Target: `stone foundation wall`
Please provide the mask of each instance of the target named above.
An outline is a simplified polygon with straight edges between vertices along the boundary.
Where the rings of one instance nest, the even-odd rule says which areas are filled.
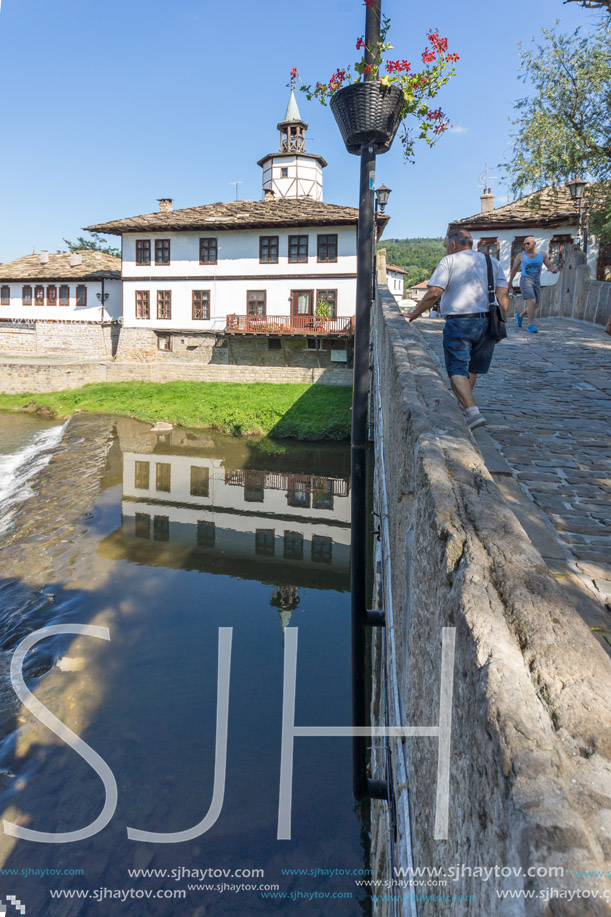
[[[609,879],[576,879],[574,869],[605,870],[611,855],[611,740],[607,699],[611,696],[611,661],[562,592],[500,494],[471,439],[462,415],[424,346],[417,328],[406,323],[389,293],[384,290],[378,312],[375,345],[383,407],[376,418],[377,447],[384,455],[388,516],[381,505],[382,481],[375,483],[383,530],[388,523],[386,610],[394,626],[374,631],[372,722],[395,724],[397,715],[409,726],[437,726],[439,718],[442,628],[454,628],[456,643],[453,686],[448,838],[434,840],[435,801],[439,740],[426,737],[390,740],[397,811],[396,866],[408,866],[413,851],[413,866],[446,868],[458,864],[522,868],[523,876],[500,880],[449,882],[447,888],[415,889],[423,892],[474,895],[472,901],[429,901],[418,908],[427,917],[490,917],[494,915],[609,915],[611,904],[601,896],[611,891]],[[372,852],[374,878],[392,878],[387,805],[373,803]],[[538,891],[551,887],[599,890],[599,900],[575,901],[516,900],[502,904],[496,896],[497,888]],[[528,869],[564,867],[562,879],[527,875]],[[391,670],[389,697],[385,699],[383,648]],[[392,915],[395,902],[378,903],[376,915]],[[377,754],[374,777],[384,778],[384,754]],[[402,902],[398,913],[411,914],[408,903]]]
[[[39,356],[69,355],[87,359],[92,358],[112,358],[115,353],[121,326],[112,323],[102,324],[71,322],[62,323],[56,322],[35,321],[29,325],[11,325],[0,321],[0,353]]]
[[[3,362],[0,356],[0,392],[17,394],[26,392],[39,393],[78,388],[86,384],[106,381],[106,364],[91,362],[52,363],[22,362],[15,361]]]
[[[340,365],[326,368],[312,368],[182,363],[177,361],[133,362],[43,362],[20,360],[3,361],[0,356],[0,391],[8,393],[38,393],[77,388],[88,383],[138,381],[163,382],[182,381],[254,383],[259,382],[339,385],[352,386],[352,370]]]

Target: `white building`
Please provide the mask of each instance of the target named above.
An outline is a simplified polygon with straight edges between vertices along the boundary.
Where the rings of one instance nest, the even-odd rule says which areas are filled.
[[[281,150],[262,158],[263,199],[255,202],[244,200],[173,210],[171,198],[160,199],[160,211],[87,227],[91,231],[122,236],[124,333],[126,329],[149,329],[157,335],[160,349],[173,349],[173,332],[265,336],[277,336],[278,348],[286,346],[280,339],[302,335],[335,338],[351,338],[355,308],[358,209],[323,202],[322,170],[327,164],[321,156],[305,152],[305,123],[300,117],[293,91],[284,120],[279,123]],[[382,230],[388,217],[378,219]]]
[[[85,250],[66,254],[50,254],[46,251],[22,257],[0,265],[0,321],[5,324],[41,322],[58,322],[89,323],[116,322],[122,315],[121,259],[100,252]]]
[[[524,239],[530,235],[535,237],[538,249],[549,255],[551,261],[561,268],[566,245],[578,245],[578,210],[567,186],[548,187],[498,208],[494,208],[494,196],[488,188],[481,196],[481,212],[470,217],[453,221],[448,228],[463,228],[469,230],[474,240],[474,248],[488,253],[498,258],[507,274],[514,259],[522,250]],[[604,259],[599,259],[598,243],[591,235],[588,240],[588,264],[593,275],[604,279]],[[541,280],[543,285],[556,283],[557,277],[544,268]],[[517,287],[519,281],[519,273],[514,282]]]
[[[386,264],[387,283],[388,288],[395,298],[400,306],[404,296],[404,282],[407,271],[399,266],[392,264]]]

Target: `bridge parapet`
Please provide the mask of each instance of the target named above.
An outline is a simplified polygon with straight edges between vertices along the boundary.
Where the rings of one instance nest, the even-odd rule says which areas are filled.
[[[456,645],[447,839],[434,839],[435,805],[439,742],[430,738],[390,739],[397,819],[394,865],[446,869],[461,864],[515,869],[522,876],[448,883],[446,887],[408,888],[397,912],[396,901],[378,902],[378,914],[413,914],[407,896],[411,891],[474,896],[470,901],[429,901],[422,911],[428,915],[487,917],[494,914],[550,914],[546,899],[499,903],[498,889],[542,892],[551,887],[598,890],[598,900],[589,899],[584,914],[609,914],[611,885],[603,864],[611,855],[608,814],[611,809],[611,742],[608,707],[611,690],[611,662],[559,587],[501,495],[469,433],[461,413],[414,325],[408,325],[387,289],[381,288],[376,306],[374,332],[374,422],[376,453],[375,500],[382,520],[377,594],[382,597],[388,627],[374,631],[372,723],[417,726],[438,724],[442,629],[455,627]],[[394,878],[386,803],[373,802],[373,878]],[[373,777],[384,777],[385,751],[377,749]],[[601,878],[576,879],[578,869],[600,870]],[[550,878],[550,868],[565,870],[561,878]]]

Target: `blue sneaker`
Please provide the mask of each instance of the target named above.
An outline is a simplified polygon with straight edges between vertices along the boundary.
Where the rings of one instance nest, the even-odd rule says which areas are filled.
[[[520,313],[516,313],[516,319],[518,327],[521,328],[522,326],[522,316]]]
[[[538,330],[534,325],[530,324],[532,325],[528,325],[527,330],[532,333],[537,333]]]

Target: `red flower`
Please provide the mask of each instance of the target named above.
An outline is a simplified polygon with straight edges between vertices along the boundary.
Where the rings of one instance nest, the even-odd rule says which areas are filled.
[[[292,67],[290,71],[290,77],[293,79],[297,78],[298,74],[298,71],[296,67]]]
[[[459,60],[459,55],[456,53],[451,53],[446,55],[446,61],[451,62],[455,62]]]
[[[429,63],[434,61],[436,57],[435,52],[431,51],[424,51],[422,54],[422,59],[423,63]]]
[[[365,5],[369,8],[373,7],[373,6],[376,1],[377,0],[365,0]]]
[[[362,38],[358,38],[356,46],[356,50],[361,50],[362,48],[366,48],[366,44]]]

